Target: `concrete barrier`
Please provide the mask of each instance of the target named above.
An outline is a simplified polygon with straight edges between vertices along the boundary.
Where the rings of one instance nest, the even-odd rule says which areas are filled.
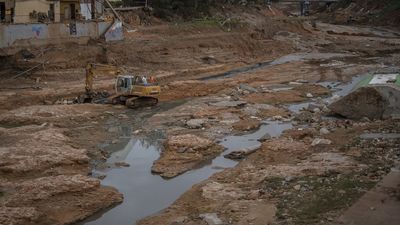
[[[50,44],[66,42],[80,42],[89,40],[91,38],[95,39],[100,37],[105,34],[112,24],[112,22],[94,22],[79,22],[66,24],[62,23],[57,23],[45,24],[41,23],[35,24],[6,24],[0,25],[0,48],[17,47],[39,46],[45,44]],[[114,40],[121,40],[123,37],[120,31],[118,38],[111,39]]]

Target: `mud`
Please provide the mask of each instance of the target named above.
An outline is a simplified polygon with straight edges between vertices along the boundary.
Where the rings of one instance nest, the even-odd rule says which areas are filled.
[[[0,224],[72,224],[77,222],[91,224],[205,224],[215,221],[230,224],[324,224],[336,222],[344,211],[385,176],[399,159],[399,121],[395,118],[384,120],[363,119],[356,121],[332,116],[327,104],[350,91],[352,85],[342,85],[356,76],[374,72],[379,69],[396,70],[400,65],[398,60],[400,45],[397,29],[391,28],[345,26],[319,22],[314,29],[307,19],[288,17],[279,11],[239,8],[230,5],[222,15],[238,16],[241,22],[227,30],[219,25],[205,25],[200,22],[170,23],[154,19],[154,25],[139,26],[136,32],[127,33],[124,41],[110,44],[92,42],[85,46],[65,45],[49,46],[44,49],[28,49],[35,57],[31,59],[6,58],[9,65],[1,67],[0,102]],[[130,72],[156,76],[163,88],[159,106],[132,111],[120,106],[93,104],[70,105],[67,100],[84,93],[84,66],[90,61],[124,66]],[[44,60],[51,60],[45,67],[14,80],[10,77]],[[96,89],[113,93],[113,77],[102,77],[96,84]],[[240,154],[233,160],[223,157],[230,154]]]

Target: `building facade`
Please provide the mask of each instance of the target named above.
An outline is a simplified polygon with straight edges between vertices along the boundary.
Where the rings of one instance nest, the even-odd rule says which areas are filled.
[[[103,12],[103,4],[97,0],[0,0],[0,22],[5,23],[13,23],[17,24],[24,23],[38,23],[67,22],[74,21],[91,20],[96,18]]]

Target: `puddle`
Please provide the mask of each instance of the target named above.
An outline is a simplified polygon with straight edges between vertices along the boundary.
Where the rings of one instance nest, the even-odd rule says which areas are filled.
[[[279,137],[284,130],[292,128],[291,123],[285,123],[274,121],[266,121],[256,132],[239,136],[227,136],[220,142],[227,150],[208,164],[198,169],[192,170],[172,179],[166,180],[157,175],[151,174],[151,167],[154,161],[159,158],[161,149],[160,145],[146,140],[134,138],[122,141],[123,145],[119,151],[114,152],[108,160],[109,164],[119,161],[123,161],[129,163],[130,167],[97,171],[95,173],[107,175],[102,184],[108,186],[112,186],[116,188],[124,195],[124,199],[123,203],[100,215],[93,216],[93,217],[81,224],[94,225],[106,225],[110,224],[127,225],[132,225],[137,221],[145,217],[156,214],[170,205],[193,185],[202,181],[208,178],[215,173],[227,168],[235,166],[238,162],[222,157],[224,155],[236,150],[247,147],[258,147],[262,144],[256,140],[268,134],[272,137]]]
[[[287,63],[291,62],[309,60],[323,59],[327,59],[339,57],[350,57],[355,55],[350,54],[336,53],[297,53],[293,54],[286,55],[272,61],[261,62],[256,64],[231,70],[231,71],[226,72],[205,77],[198,79],[203,81],[207,80],[211,80],[224,78],[228,78],[247,72],[255,71],[255,70],[270,66],[278,65]]]

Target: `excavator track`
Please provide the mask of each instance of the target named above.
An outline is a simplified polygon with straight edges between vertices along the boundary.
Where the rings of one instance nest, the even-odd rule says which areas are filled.
[[[131,97],[126,100],[125,104],[127,107],[135,109],[135,108],[148,107],[152,106],[157,105],[158,101],[158,99],[153,97]]]

